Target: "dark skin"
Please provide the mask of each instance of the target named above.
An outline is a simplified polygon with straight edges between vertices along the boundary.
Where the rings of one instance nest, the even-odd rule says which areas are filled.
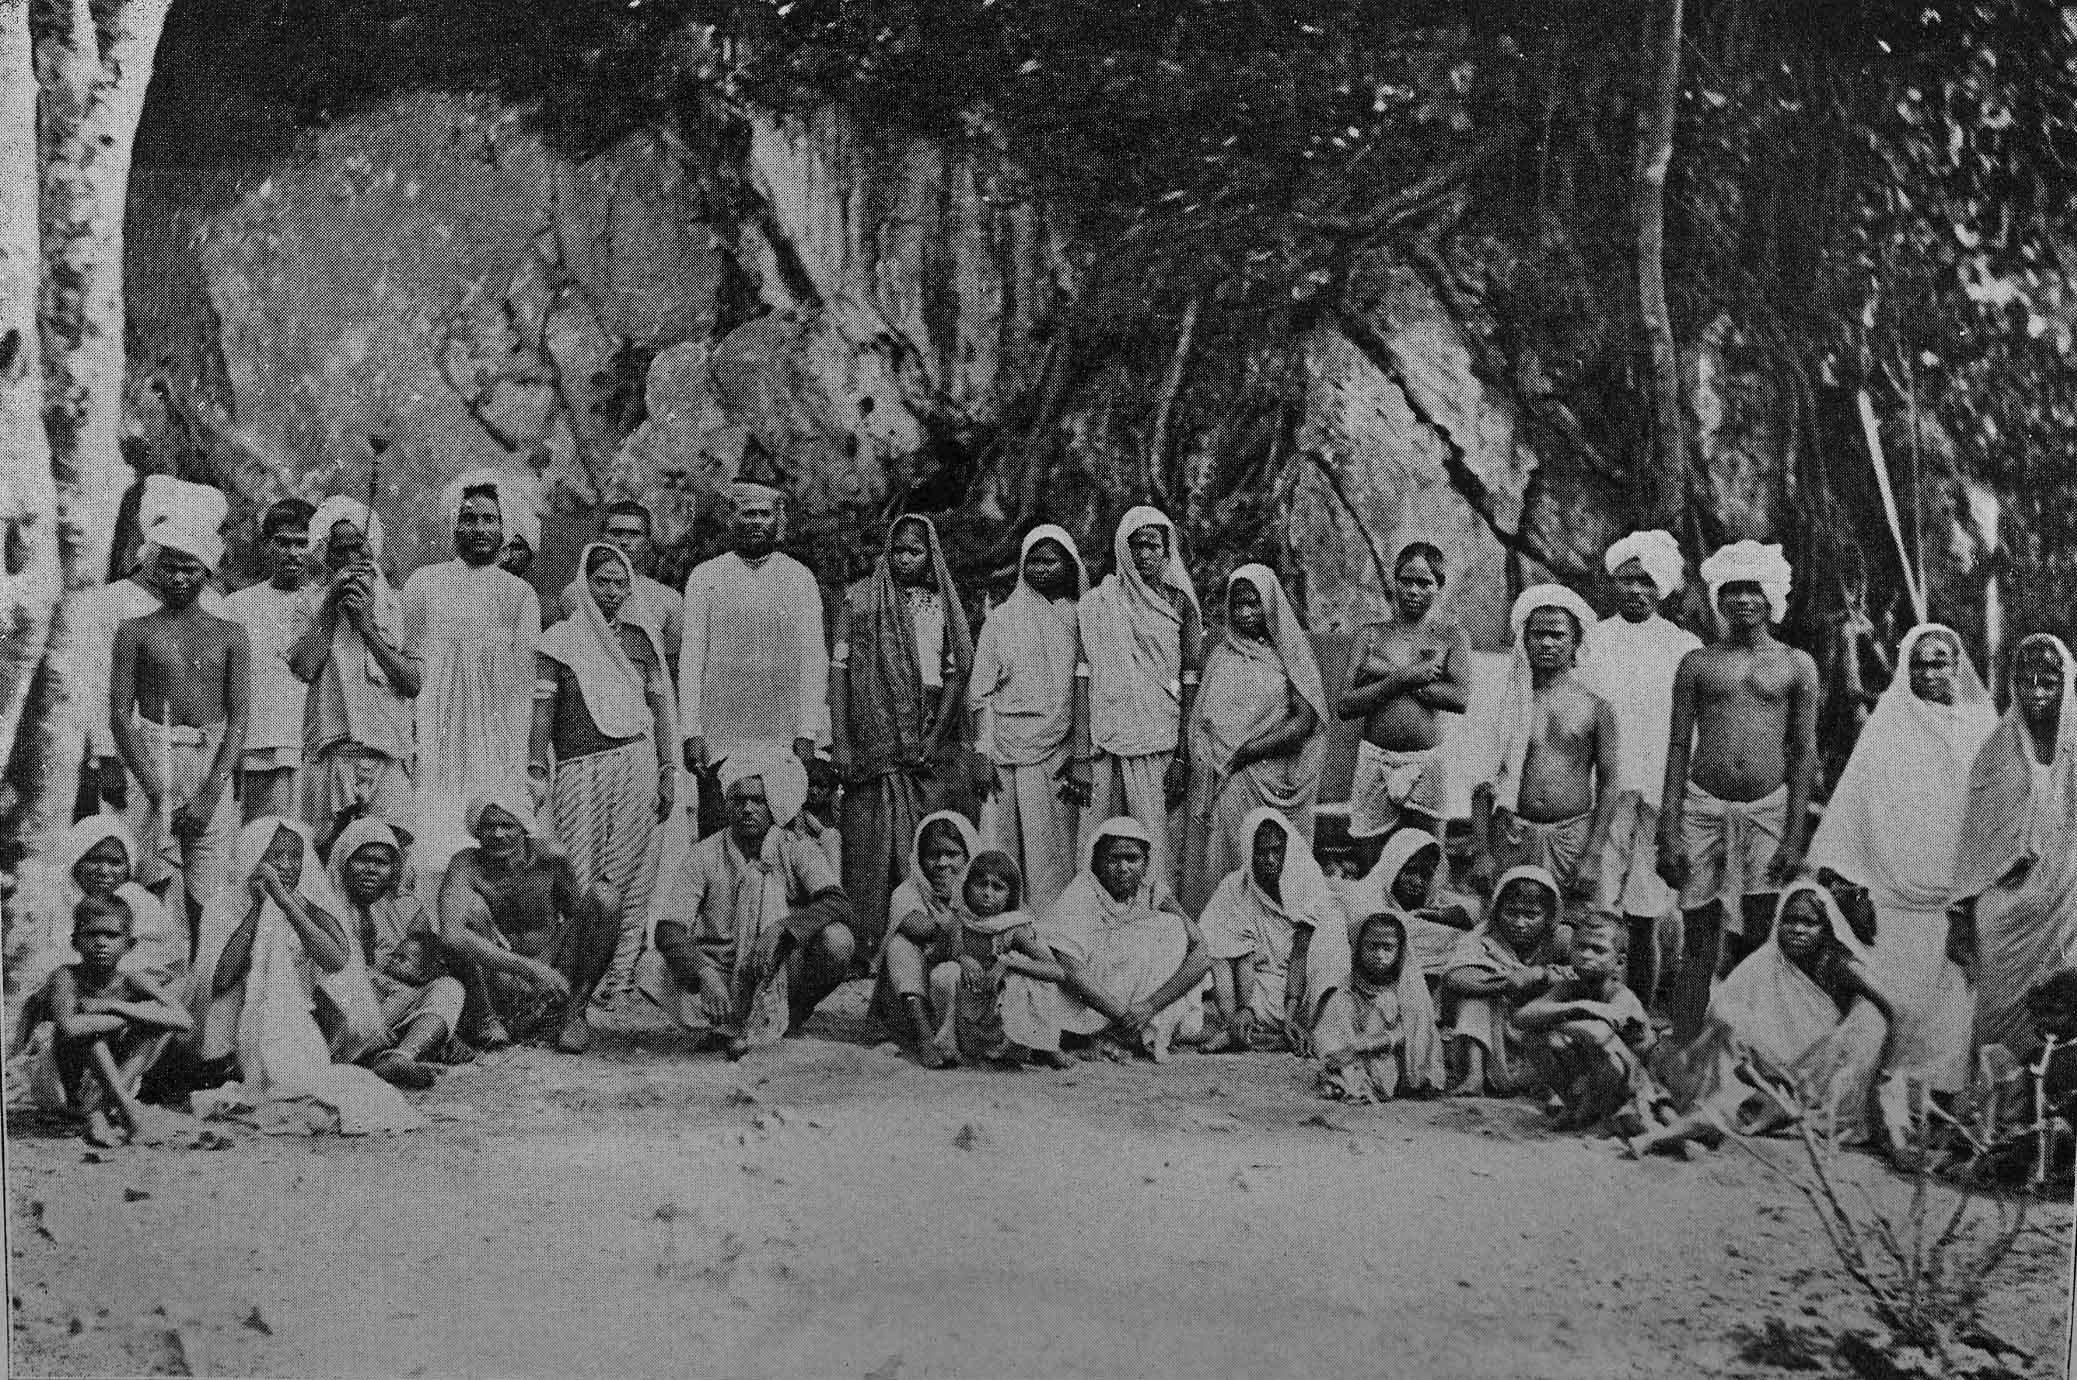
[[[1541,884],[1519,881],[1506,886],[1495,901],[1496,927],[1502,939],[1521,958],[1533,953],[1556,924],[1560,899]],[[1466,969],[1451,970],[1444,979],[1445,988],[1459,996],[1520,1003],[1549,991],[1552,986],[1573,976],[1573,969],[1562,965],[1535,965],[1513,974],[1485,974]],[[1459,1040],[1464,1073],[1445,1091],[1448,1096],[1477,1095],[1486,1089],[1485,1050],[1473,1040]]]
[[[1319,726],[1319,715],[1294,687],[1289,689],[1286,716],[1281,722],[1266,728],[1235,750],[1230,769],[1237,771],[1253,763],[1297,755]],[[1250,581],[1240,580],[1229,583],[1227,602],[1227,626],[1231,636],[1259,643],[1267,642],[1270,633],[1262,595]]]
[[[497,560],[504,548],[504,527],[499,503],[495,497],[480,493],[465,497],[457,514],[453,535],[453,548],[459,560],[472,567],[486,566]]]
[[[249,643],[241,626],[206,613],[196,604],[209,572],[200,559],[162,547],[152,561],[153,582],[163,605],[156,612],[121,623],[115,638],[111,703],[111,729],[121,755],[155,812],[163,808],[170,783],[163,780],[156,754],[146,749],[133,721],[133,712],[165,725],[200,727],[223,724],[223,733],[201,790],[175,807],[170,824],[173,835],[185,845],[201,835],[214,815],[243,752],[248,727]]]
[[[782,523],[782,506],[775,500],[762,497],[746,497],[736,501],[731,528],[733,551],[752,566],[758,564],[776,552]],[[683,760],[688,771],[703,772],[711,765],[704,736],[695,736],[684,739]],[[801,736],[793,740],[795,755],[805,764],[815,760],[815,745],[813,737]]]
[[[963,674],[947,674],[917,758],[902,765],[914,776],[933,776],[955,746],[965,703],[966,680]],[[887,556],[889,571],[897,587],[906,589],[935,588],[927,540],[921,524],[899,521],[891,534]],[[848,667],[831,664],[828,689],[832,735],[831,760],[840,776],[850,781],[854,757],[849,719],[850,704]],[[851,635],[851,612],[848,599],[840,604],[835,636],[838,643],[847,643]],[[958,598],[956,591],[942,590],[939,595],[946,600]],[[992,781],[992,770],[985,774]]]
[[[108,1147],[122,1141],[104,1106],[112,1101],[129,1134],[145,1144],[158,1144],[164,1138],[153,1117],[126,1091],[162,1049],[164,1035],[192,1029],[190,1015],[149,979],[119,971],[119,964],[134,944],[127,910],[85,915],[74,925],[73,944],[80,961],[57,970],[45,991],[55,1032],[55,1057],[70,1100],[85,1108],[86,1136],[91,1143]],[[90,1079],[98,1085],[89,1092],[85,1081]]]
[[[372,587],[378,577],[366,539],[349,521],[335,522],[326,540],[327,590],[312,626],[291,650],[290,665],[297,678],[307,683],[316,682],[330,658],[333,633],[340,619],[346,619],[364,641],[393,689],[404,698],[416,698],[422,684],[419,663],[383,637],[374,619]]]
[[[2022,648],[2012,674],[2011,691],[2034,758],[2044,765],[2052,763],[2060,728],[2064,671],[2060,654],[2051,643],[2031,643]],[[1976,897],[1967,897],[1948,907],[1947,955],[1962,969],[1971,986],[1976,982],[1981,963],[1976,926]],[[2032,858],[2020,857],[1997,885],[2013,889],[2023,884],[2032,867]],[[1912,661],[1916,669],[1918,652],[1934,639],[1921,639]],[[1914,669],[1914,688],[1919,674]]]
[[[328,975],[343,970],[349,958],[345,928],[340,920],[298,894],[303,862],[302,841],[293,830],[281,826],[245,881],[248,902],[246,913],[225,944],[213,976],[212,994],[223,997],[245,980],[250,967],[251,953],[264,903],[272,901],[290,923],[314,965]]]
[[[1220,1040],[1204,1047],[1207,1053],[1246,1048],[1248,1032],[1254,1024],[1253,1001],[1256,984],[1253,955],[1237,959],[1212,961],[1215,1002],[1225,1029]],[[1290,844],[1286,832],[1269,821],[1258,826],[1251,848],[1250,866],[1254,882],[1272,899],[1281,901],[1280,883]],[[1294,931],[1288,964],[1283,1033],[1294,1049],[1302,1049],[1307,1041],[1302,1018],[1306,998],[1302,977],[1313,931],[1300,925]]]
[[[1074,688],[1073,726],[1070,732],[1070,759],[1060,775],[1059,798],[1078,807],[1086,807],[1091,799],[1093,774],[1089,735],[1089,685],[1086,677],[1077,677]],[[1033,543],[1022,566],[1024,578],[1034,592],[1049,600],[1073,599],[1077,586],[1078,567],[1058,543],[1048,538]],[[974,706],[972,732],[977,743],[981,738],[983,707]],[[983,796],[992,796],[998,788],[994,771],[984,773]]]
[[[1187,933],[1187,951],[1176,972],[1143,1001],[1129,1005],[1114,998],[1091,980],[1082,965],[1069,955],[1057,954],[1062,971],[1062,986],[1085,1005],[1105,1016],[1111,1023],[1106,1034],[1131,1049],[1147,1048],[1153,1018],[1202,981],[1210,966],[1201,932],[1193,920],[1179,914]],[[1149,861],[1149,847],[1138,840],[1110,837],[1103,840],[1095,864],[1096,879],[1115,900],[1124,901],[1137,894],[1146,877]]]

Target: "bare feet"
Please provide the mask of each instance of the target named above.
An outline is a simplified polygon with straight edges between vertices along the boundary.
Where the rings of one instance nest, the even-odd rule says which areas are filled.
[[[943,1049],[932,1042],[924,1042],[918,1049],[918,1062],[926,1069],[938,1070],[956,1066],[957,1061]]]
[[[410,1058],[399,1051],[392,1049],[377,1056],[370,1064],[370,1068],[379,1077],[396,1087],[422,1091],[433,1086],[435,1079],[434,1071],[424,1064]]]
[[[593,1038],[593,1032],[583,1009],[579,1007],[568,1014],[554,1045],[559,1051],[570,1054],[581,1054],[588,1050]]]
[[[141,1108],[135,1115],[128,1118],[131,1122],[132,1142],[141,1146],[157,1148],[165,1145],[175,1136],[175,1129],[163,1114]]]
[[[1451,1084],[1444,1089],[1444,1096],[1450,1098],[1464,1098],[1481,1096],[1485,1090],[1481,1081],[1476,1081],[1468,1077]]]
[[[85,1118],[84,1137],[89,1144],[104,1148],[113,1148],[123,1143],[105,1112],[97,1109],[87,1113]]]
[[[1030,1050],[1030,1061],[1055,1070],[1071,1069],[1076,1066],[1076,1061],[1070,1054],[1057,1050]]]
[[[750,1048],[750,1042],[746,1036],[740,1034],[729,1037],[724,1050],[727,1059],[731,1062],[737,1062],[746,1056]]]
[[[1237,1035],[1231,1025],[1220,1028],[1217,1034],[1199,1046],[1201,1052],[1207,1055],[1234,1052],[1245,1052],[1247,1048],[1245,1040]]]
[[[512,1043],[512,1037],[502,1021],[494,1016],[486,1016],[468,1039],[477,1049],[487,1052],[508,1048]]]

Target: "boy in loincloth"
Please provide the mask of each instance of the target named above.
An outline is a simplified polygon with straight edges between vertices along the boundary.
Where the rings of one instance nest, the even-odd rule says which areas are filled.
[[[120,896],[85,897],[74,910],[73,945],[79,961],[56,970],[25,1014],[25,1025],[48,1019],[54,1026],[51,1054],[67,1107],[83,1115],[86,1139],[96,1146],[113,1146],[134,1137],[147,1144],[158,1144],[159,1132],[134,1093],[173,1033],[191,1029],[191,1017],[150,979],[117,966],[134,943],[131,912]],[[111,1109],[122,1124],[119,1129],[111,1119]]]
[[[1778,546],[1744,541],[1716,552],[1700,569],[1725,626],[1721,640],[1685,655],[1676,675],[1658,845],[1660,874],[1679,894],[1686,936],[1671,1010],[1674,1037],[1685,1043],[1701,1030],[1713,978],[1726,974],[1766,939],[1776,893],[1802,871],[1806,824],[1816,762],[1817,675],[1812,657],[1777,640],[1769,626],[1785,617],[1792,573]]]
[[[141,800],[132,803],[132,829],[140,845],[139,882],[163,895],[176,917],[186,914],[192,935],[203,907],[227,881],[238,824],[230,786],[242,758],[248,723],[249,643],[240,625],[203,611],[196,602],[224,550],[210,507],[182,495],[146,530],[146,563],[162,607],[117,627],[111,684],[110,729],[124,763],[140,785]],[[179,904],[167,888],[176,876],[183,882]]]
[[[619,899],[602,883],[581,890],[568,857],[544,850],[531,836],[535,821],[529,796],[523,787],[512,786],[478,796],[468,804],[463,823],[477,843],[456,853],[441,884],[437,908],[441,938],[469,993],[469,1015],[477,1022],[466,1039],[483,1048],[500,1048],[513,1038],[534,1039],[554,1030],[554,1047],[566,1053],[583,1053],[592,1039],[585,1006],[610,963],[619,937]]]
[[[1386,836],[1402,825],[1441,836],[1447,796],[1441,754],[1441,712],[1464,713],[1469,694],[1470,648],[1466,634],[1454,620],[1434,611],[1446,577],[1442,552],[1427,542],[1412,542],[1397,553],[1392,580],[1393,617],[1364,627],[1353,645],[1336,712],[1340,719],[1364,722],[1349,802],[1349,831],[1364,873],[1374,866]]]
[[[1581,597],[1561,585],[1535,585],[1518,597],[1511,615],[1516,645],[1501,717],[1496,766],[1491,779],[1475,789],[1473,820],[1478,859],[1473,868],[1473,888],[1483,891],[1493,878],[1513,866],[1543,867],[1559,881],[1564,900],[1575,905],[1591,903],[1598,894],[1600,867],[1616,799],[1617,731],[1612,709],[1573,673],[1577,652],[1594,615]]]

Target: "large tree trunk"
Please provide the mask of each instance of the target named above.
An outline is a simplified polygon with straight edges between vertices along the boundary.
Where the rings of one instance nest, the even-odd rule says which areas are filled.
[[[1646,19],[1647,79],[1642,83],[1636,165],[1637,272],[1640,315],[1648,351],[1653,445],[1643,473],[1648,520],[1669,530],[1679,531],[1687,496],[1687,466],[1677,348],[1666,295],[1664,267],[1664,197],[1674,140],[1683,20],[1683,0],[1652,0]]]

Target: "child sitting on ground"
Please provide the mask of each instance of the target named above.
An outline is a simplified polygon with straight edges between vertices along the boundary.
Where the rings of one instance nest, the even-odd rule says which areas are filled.
[[[65,1108],[82,1115],[86,1140],[107,1148],[134,1138],[145,1145],[160,1144],[165,1132],[135,1098],[139,1084],[173,1033],[191,1029],[191,1017],[148,977],[118,969],[134,942],[131,909],[118,895],[84,898],[74,910],[73,946],[80,959],[55,971],[33,1003],[25,1025],[47,1020],[54,1026],[50,1054]]]
[[[1371,914],[1350,926],[1351,968],[1346,982],[1327,993],[1311,1038],[1321,1063],[1317,1086],[1322,1096],[1357,1103],[1381,1102],[1402,1094],[1430,1094],[1440,1091],[1445,1080],[1442,1046],[1426,984],[1409,952],[1404,919],[1393,912]]]
[[[1515,1023],[1530,1035],[1526,1050],[1530,1063],[1562,1104],[1553,1129],[1636,1136],[1673,1120],[1672,1104],[1650,1077],[1645,1061],[1653,1039],[1645,1007],[1623,982],[1622,931],[1612,919],[1595,915],[1574,931],[1571,972],[1514,1014]]]
[[[1445,970],[1444,991],[1455,1004],[1450,1034],[1460,1074],[1448,1090],[1453,1095],[1515,1096],[1532,1090],[1539,1079],[1527,1058],[1527,1034],[1516,1021],[1519,1008],[1571,976],[1565,937],[1559,925],[1560,890],[1552,874],[1537,866],[1520,866],[1501,876],[1487,920],[1460,941]]]
[[[1021,873],[1007,853],[989,849],[978,854],[968,868],[962,890],[962,904],[955,908],[931,970],[932,1005],[949,1016],[935,1037],[948,1059],[1018,1065],[1027,1059],[1056,1068],[1072,1067],[1074,1061],[1061,1052],[1056,989],[1064,974],[1050,950],[1039,940],[1030,915],[1018,908],[1022,887]]]

